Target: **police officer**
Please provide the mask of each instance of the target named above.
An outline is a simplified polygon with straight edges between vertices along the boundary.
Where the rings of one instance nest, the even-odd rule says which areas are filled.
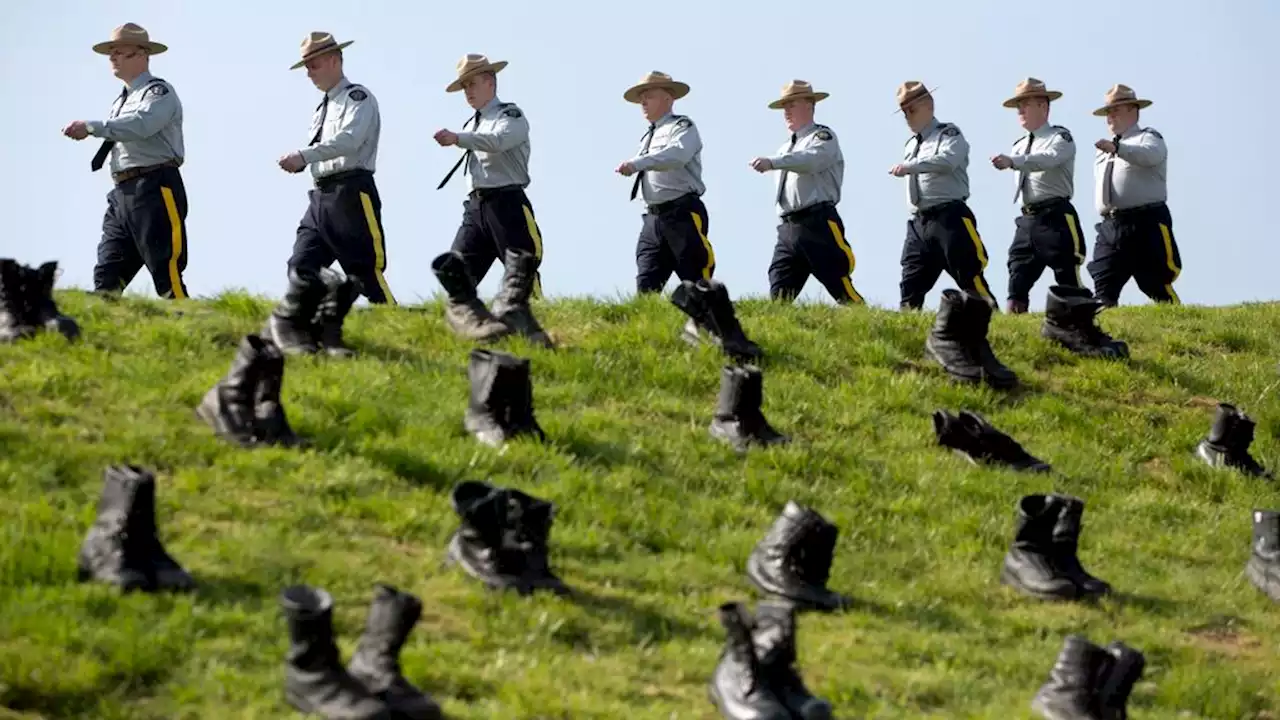
[[[999,308],[982,273],[988,262],[987,252],[977,231],[976,219],[966,202],[969,195],[968,175],[969,146],[959,128],[953,124],[938,121],[934,114],[934,101],[931,92],[919,81],[906,81],[897,90],[898,106],[914,135],[906,143],[903,162],[890,168],[890,175],[907,178],[908,197],[914,213],[908,221],[902,258],[901,303],[902,309],[918,309],[944,269],[961,288],[982,296],[995,309]]]
[[[1047,267],[1052,269],[1058,286],[1083,287],[1078,270],[1085,260],[1086,251],[1076,210],[1072,204],[1075,151],[1074,139],[1066,128],[1048,123],[1051,102],[1063,96],[1060,91],[1048,90],[1043,82],[1035,78],[1027,78],[1016,86],[1014,95],[1003,103],[1004,107],[1017,109],[1020,124],[1028,134],[1014,142],[1012,153],[993,156],[990,161],[997,170],[1017,170],[1014,202],[1022,201],[1021,216],[1015,219],[1015,232],[1008,256],[1009,282],[1006,310],[1015,314],[1026,313],[1029,308],[1029,292]]]
[[[626,177],[635,176],[630,196],[633,201],[639,193],[647,207],[636,247],[637,293],[661,292],[673,271],[683,281],[711,280],[715,269],[715,255],[708,238],[709,216],[700,196],[706,191],[701,176],[701,157],[702,143],[697,127],[689,117],[673,113],[673,103],[688,94],[690,86],[654,70],[622,94],[626,101],[640,105],[644,116],[651,124],[642,138],[638,154],[618,165],[615,171]]]
[[[1108,306],[1116,306],[1125,283],[1132,277],[1142,292],[1156,302],[1180,303],[1172,285],[1181,272],[1181,258],[1173,232],[1171,215],[1167,203],[1167,147],[1162,135],[1153,128],[1139,126],[1139,110],[1153,104],[1150,100],[1137,98],[1134,89],[1118,83],[1106,92],[1104,106],[1094,111],[1094,116],[1105,116],[1112,138],[1097,140],[1095,164],[1096,206],[1103,220],[1098,224],[1093,260],[1087,265],[1098,299]]]
[[[837,137],[829,127],[814,122],[815,104],[830,96],[828,92],[815,92],[809,82],[794,79],[782,88],[780,97],[768,104],[770,109],[781,109],[791,138],[774,156],[753,158],[750,166],[758,172],[780,171],[777,183],[776,206],[781,222],[769,272],[771,298],[792,300],[799,294],[810,275],[816,276],[834,299],[841,304],[864,302],[849,279],[855,265],[854,256],[845,236],[843,223],[836,209],[841,196],[844,162]]]
[[[299,224],[289,266],[293,285],[300,275],[312,287],[321,270],[337,260],[346,274],[359,279],[362,291],[372,304],[397,304],[383,274],[387,263],[380,197],[374,179],[380,131],[380,112],[375,96],[364,86],[352,83],[345,75],[342,50],[354,41],[339,42],[329,32],[310,32],[301,45],[301,58],[291,69],[306,67],[308,77],[324,94],[312,117],[308,147],[283,155],[277,162],[285,172],[297,173],[309,166],[315,187],[309,191],[309,205]]]
[[[110,39],[92,46],[94,51],[110,58],[113,74],[125,84],[105,121],[73,121],[62,130],[63,134],[77,141],[93,135],[104,140],[91,162],[92,172],[100,169],[109,156],[114,189],[110,190],[94,272],[95,292],[121,293],[144,265],[150,273],[156,293],[162,298],[182,299],[188,296],[182,275],[187,265],[187,197],[179,168],[185,158],[182,105],[171,83],[150,74],[149,57],[165,52],[168,46],[150,40],[147,30],[132,22],[113,29]]]
[[[456,65],[457,78],[446,87],[446,92],[463,91],[468,105],[476,112],[470,120],[471,130],[456,133],[446,129],[436,131],[434,138],[440,146],[458,146],[466,151],[437,187],[442,189],[461,165],[467,178],[468,196],[463,204],[464,214],[451,249],[462,256],[473,284],[479,286],[495,259],[505,264],[508,248],[533,253],[539,268],[543,255],[542,238],[531,203],[524,190],[531,182],[527,167],[531,150],[528,119],[515,103],[503,102],[498,98],[496,74],[508,65],[507,61],[491,62],[484,54],[467,54]],[[540,273],[534,271],[533,296],[541,296]]]

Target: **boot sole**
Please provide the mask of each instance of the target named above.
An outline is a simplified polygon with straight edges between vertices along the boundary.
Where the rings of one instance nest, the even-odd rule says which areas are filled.
[[[1018,592],[1042,600],[1056,602],[1066,602],[1079,599],[1081,594],[1078,588],[1074,589],[1070,595],[1057,594],[1032,590],[1021,584],[1006,568],[1002,568],[1000,579],[1001,584],[1005,585]]]
[[[1064,714],[1058,711],[1058,709],[1045,705],[1038,695],[1031,703],[1031,709],[1040,715],[1046,720],[1078,720],[1079,716],[1075,714]]]

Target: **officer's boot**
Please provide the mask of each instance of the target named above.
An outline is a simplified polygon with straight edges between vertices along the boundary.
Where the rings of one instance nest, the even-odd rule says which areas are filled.
[[[1057,495],[1059,514],[1051,536],[1057,559],[1057,566],[1079,587],[1081,596],[1100,596],[1111,592],[1111,586],[1106,582],[1088,573],[1082,566],[1077,554],[1085,504],[1083,500],[1075,496]]]
[[[761,348],[748,338],[736,316],[736,311],[724,284],[715,279],[707,280],[701,279],[694,283],[684,281],[673,291],[671,302],[687,314],[694,323],[694,328],[685,327],[682,337],[691,342],[697,342],[697,327],[709,333],[712,342],[731,358],[739,362],[751,362],[761,359],[764,354]]]
[[[413,685],[403,676],[399,660],[401,650],[408,636],[421,616],[422,606],[419,598],[389,585],[379,583],[376,587],[375,594],[366,617],[366,625],[355,652],[347,666],[348,673],[363,684],[373,694],[388,705],[397,718],[409,720],[439,720],[442,716],[440,707],[430,696]]]
[[[795,636],[796,632],[795,609],[787,605],[763,603],[756,610],[753,640],[761,671],[776,697],[792,712],[794,717],[804,720],[829,720],[833,717],[831,704],[826,700],[815,696],[808,690],[795,666],[797,659]]]
[[[537,269],[537,258],[532,252],[510,247],[506,252],[501,289],[492,303],[492,314],[515,333],[519,333],[549,349],[553,348],[554,344],[533,314],[529,303]]]
[[[27,308],[26,293],[27,282],[23,266],[11,258],[2,258],[0,262],[0,342],[10,342],[35,336],[36,330]]]
[[[496,447],[519,435],[529,435],[541,441],[545,436],[534,415],[529,360],[499,351],[476,348],[471,351],[468,372],[470,384],[470,400],[464,415],[464,428],[483,443]]]
[[[1273,479],[1273,474],[1265,469],[1250,455],[1249,448],[1254,438],[1255,422],[1247,415],[1231,404],[1219,403],[1210,433],[1200,441],[1196,449],[1197,456],[1210,466],[1233,468],[1249,475]]]
[[[359,278],[348,276],[325,281],[326,293],[319,304],[314,322],[315,344],[327,354],[334,357],[351,357],[356,353],[346,345],[343,336],[343,324],[353,305],[363,290],[363,285]]]
[[[282,300],[273,310],[263,331],[263,336],[270,339],[286,354],[308,354],[317,352],[314,322],[318,308],[326,293],[326,285],[316,272],[291,266],[288,271],[288,286]]]
[[[257,421],[255,417],[255,399],[268,341],[251,333],[242,339],[228,372],[206,394],[196,410],[196,415],[212,427],[219,437],[246,447],[257,443]]]
[[[728,443],[740,452],[745,452],[750,445],[764,446],[789,443],[791,438],[774,430],[762,413],[762,371],[754,365],[737,366],[727,365],[722,367],[721,374],[722,381],[715,412],[709,426],[709,432],[712,437]]]
[[[135,531],[140,525],[140,512],[145,510],[140,500],[144,485],[155,481],[150,474],[131,466],[112,466],[105,469],[95,522],[88,531],[79,551],[77,561],[78,578],[81,582],[92,581],[113,585],[126,592],[136,590],[151,591],[155,590],[154,577],[144,536]]]
[[[288,703],[301,712],[317,715],[328,720],[390,720],[394,717],[386,702],[378,698],[343,667],[334,637],[332,623],[332,599],[328,591],[303,585],[284,588],[280,597],[280,604],[288,626],[290,643],[285,662],[285,696]]]
[[[509,497],[506,543],[507,547],[519,553],[523,558],[524,575],[521,581],[520,592],[525,595],[537,590],[549,590],[559,595],[569,595],[569,589],[550,566],[549,559],[549,537],[553,521],[555,508],[553,503],[533,497],[519,490],[512,489],[508,491]]]
[[[775,694],[762,672],[751,632],[753,621],[748,610],[739,602],[730,602],[719,605],[719,620],[726,633],[726,642],[708,687],[709,697],[726,720],[792,720],[792,714]]]
[[[1097,698],[1103,720],[1127,720],[1127,702],[1133,688],[1141,678],[1145,668],[1145,657],[1141,652],[1118,641],[1113,641],[1105,649],[1112,659],[1108,672],[1101,682],[1097,694]]]
[[[509,525],[508,515],[511,501],[510,493],[505,488],[497,488],[486,482],[464,481],[455,486],[451,494],[452,505],[460,520],[460,527],[451,537],[447,554],[449,563],[459,565],[465,572],[491,588],[521,588],[525,570],[525,555],[505,542]]]
[[[156,589],[181,592],[194,590],[197,584],[189,572],[172,558],[159,538],[156,519],[155,482],[153,474],[135,467],[116,468],[116,472],[128,472],[142,475],[136,495],[136,524],[130,527],[130,534],[137,534],[136,540],[144,561],[149,565]]]
[[[1280,512],[1269,510],[1255,510],[1253,514],[1253,536],[1252,551],[1246,566],[1246,573],[1252,583],[1275,602],[1280,602]]]
[[[1033,494],[1025,496],[1019,501],[1015,538],[1005,557],[1000,577],[1002,583],[1033,597],[1048,600],[1070,600],[1080,596],[1081,589],[1059,563],[1057,551],[1053,541],[1054,529],[1058,521],[1062,499],[1054,495]]]
[[[1085,357],[1128,358],[1129,350],[1127,344],[1116,340],[1101,330],[1096,323],[1096,315],[1102,308],[1102,303],[1086,288],[1055,285],[1050,287],[1047,294],[1045,316],[1041,329],[1042,336],[1059,344],[1071,352]]]
[[[48,330],[60,333],[68,340],[76,340],[80,334],[79,326],[73,319],[60,312],[53,296],[53,290],[57,274],[57,261],[49,261],[36,268],[28,269],[30,284],[28,288],[29,298],[34,307],[34,314],[30,321],[37,327],[43,327]]]
[[[951,449],[974,464],[985,463],[1000,464],[1016,470],[1025,471],[1048,472],[1051,466],[1030,454],[1016,441],[993,426],[982,416],[970,411],[962,411],[956,416],[945,410],[936,410],[932,417],[936,437],[939,444]]]
[[[1002,363],[995,355],[988,338],[989,326],[994,310],[991,304],[974,292],[964,291],[967,298],[965,305],[965,313],[970,316],[965,325],[969,332],[982,368],[982,380],[989,386],[996,389],[1010,389],[1018,385],[1018,377],[1014,371]]]
[[[275,344],[269,340],[263,340],[261,355],[257,369],[258,377],[254,394],[254,413],[257,440],[262,443],[293,447],[301,444],[301,440],[296,436],[289,423],[281,399],[281,389],[285,367],[285,359],[283,354]]]
[[[453,250],[437,256],[431,264],[433,272],[448,296],[445,317],[447,324],[458,335],[471,340],[490,341],[509,335],[511,331],[509,327],[498,320],[477,296],[474,282],[467,270],[462,256]]]
[[[1110,675],[1115,660],[1110,653],[1079,635],[1070,635],[1066,638],[1047,680],[1038,691],[1031,702],[1032,710],[1046,720],[1104,720],[1098,700],[1097,693],[1100,684]]]
[[[839,529],[814,510],[789,500],[767,533],[756,545],[749,556],[746,571],[750,580],[766,593],[788,600],[802,610],[832,611],[849,607],[851,598],[826,588]]]
[[[954,380],[975,384],[981,382],[983,375],[983,365],[977,344],[972,341],[974,334],[972,324],[975,320],[974,312],[969,306],[986,305],[978,298],[973,298],[957,290],[949,288],[943,290],[934,323],[926,337],[925,348],[927,356],[939,363]]]

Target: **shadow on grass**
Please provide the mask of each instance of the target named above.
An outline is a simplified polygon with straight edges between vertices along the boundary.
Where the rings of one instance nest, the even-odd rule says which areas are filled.
[[[400,478],[418,487],[427,486],[437,490],[449,490],[460,478],[449,475],[441,471],[434,465],[421,456],[399,448],[379,448],[364,451],[360,454],[367,459],[387,469]]]
[[[152,694],[152,690],[162,685],[168,676],[168,670],[151,666],[136,674],[129,674],[119,671],[103,672],[91,686],[70,688],[52,683],[43,684],[37,679],[20,673],[4,678],[0,685],[0,708],[23,713],[35,713],[38,717],[59,718],[98,717],[97,709],[106,701],[137,702]]]
[[[660,642],[676,638],[685,639],[694,639],[703,637],[705,633],[701,627],[690,622],[672,617],[654,609],[640,605],[621,595],[606,596],[575,586],[566,598],[600,620],[629,621],[631,628],[631,638],[633,642]]]

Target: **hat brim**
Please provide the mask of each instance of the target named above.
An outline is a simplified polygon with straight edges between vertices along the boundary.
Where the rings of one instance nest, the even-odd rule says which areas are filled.
[[[1063,94],[1059,91],[1046,91],[1042,92],[1035,92],[1016,95],[1006,100],[1002,104],[1004,108],[1016,108],[1019,102],[1024,99],[1043,98],[1051,102],[1061,98]]]
[[[1092,113],[1094,116],[1105,117],[1110,109],[1124,105],[1135,105],[1140,109],[1150,106],[1153,101],[1145,99],[1136,99],[1132,100],[1125,100],[1112,103],[1097,109]]]
[[[627,102],[638,104],[641,102],[640,95],[646,90],[653,88],[658,88],[666,90],[672,95],[674,99],[679,99],[687,95],[690,90],[690,86],[685,83],[677,81],[672,81],[668,82],[663,82],[641,83],[629,88],[624,92],[623,97]]]
[[[462,90],[464,81],[473,76],[481,73],[488,72],[498,73],[508,65],[508,61],[496,61],[470,70],[460,76],[446,87],[446,92],[456,92]]]
[[[339,51],[354,43],[352,39],[338,44],[332,47],[327,47],[322,50],[305,55],[302,59],[297,62],[290,67],[291,70],[298,69],[304,66],[310,60],[332,52]]]
[[[814,92],[812,93],[806,93],[796,94],[781,98],[771,102],[767,105],[771,109],[782,109],[787,102],[800,99],[808,99],[816,103],[830,96],[828,92]]]
[[[150,55],[157,55],[167,51],[168,47],[164,44],[150,41],[146,42],[136,42],[124,40],[110,40],[95,44],[92,48],[95,53],[106,55],[110,55],[114,48],[121,45],[128,45],[142,47]]]
[[[898,105],[894,112],[897,113],[902,113],[906,108],[927,98],[931,98],[936,91],[941,88],[939,86],[928,89],[924,92]]]

